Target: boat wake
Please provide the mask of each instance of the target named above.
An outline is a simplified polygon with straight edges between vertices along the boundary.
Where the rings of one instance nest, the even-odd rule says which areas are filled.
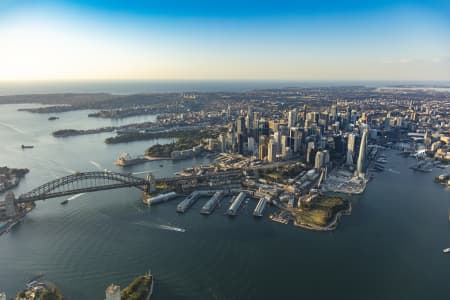
[[[79,193],[81,194],[77,194],[72,196],[67,199],[69,201],[74,200],[87,193]]]
[[[400,172],[392,169],[390,168],[386,170],[388,171],[395,174],[400,174]]]
[[[4,127],[12,130],[18,133],[24,134],[26,133],[22,130],[10,124],[2,122],[0,122],[0,125]]]
[[[151,173],[151,170],[146,171],[137,172],[131,173],[134,175],[144,174]]]
[[[99,163],[94,161],[89,161],[90,163],[100,170],[104,170],[103,169]]]
[[[176,227],[172,226],[164,225],[158,225],[158,228],[166,230],[169,230],[179,232],[186,232],[186,229]]]
[[[186,232],[186,229],[181,228],[168,225],[157,224],[153,224],[142,221],[143,222],[136,222],[132,224],[136,225],[143,226],[151,228],[166,230],[178,232]]]

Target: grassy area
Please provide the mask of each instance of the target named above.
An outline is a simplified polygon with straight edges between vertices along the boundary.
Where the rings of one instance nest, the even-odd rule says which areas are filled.
[[[324,227],[330,224],[338,212],[349,209],[349,202],[341,198],[333,196],[320,196],[307,203],[303,204],[301,209],[297,210],[294,215],[298,223],[314,226]]]
[[[288,167],[284,167],[258,170],[258,174],[261,178],[265,178],[264,179],[281,183],[285,181],[290,178],[297,176],[300,172],[304,170],[302,166],[298,164],[294,164],[296,165],[291,165]]]
[[[145,154],[149,156],[156,157],[170,157],[173,150],[174,151],[179,151],[184,150],[191,149],[195,146],[199,145],[201,141],[201,137],[194,138],[188,137],[182,137],[177,139],[174,143],[166,144],[162,145],[158,144],[154,145],[147,149]]]
[[[135,279],[128,287],[121,291],[121,299],[124,300],[145,300],[147,297],[150,291],[153,278],[152,276],[148,276],[144,275]]]

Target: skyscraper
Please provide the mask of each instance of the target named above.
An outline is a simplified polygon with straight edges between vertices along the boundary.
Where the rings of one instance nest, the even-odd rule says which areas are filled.
[[[367,151],[368,135],[368,131],[369,130],[365,129],[362,135],[358,158],[357,163],[357,176],[362,177],[364,178],[367,165],[366,161]]]
[[[355,134],[351,133],[348,135],[347,150],[346,164],[351,166],[354,162],[353,160],[354,156],[355,144],[356,137]]]
[[[297,110],[295,109],[288,112],[288,127],[290,128],[295,126],[297,122]]]
[[[318,170],[325,164],[325,153],[323,151],[319,151],[316,153],[315,160],[314,168]]]
[[[268,149],[267,160],[270,162],[274,162],[276,160],[277,148],[277,142],[273,139],[271,139],[268,145]]]

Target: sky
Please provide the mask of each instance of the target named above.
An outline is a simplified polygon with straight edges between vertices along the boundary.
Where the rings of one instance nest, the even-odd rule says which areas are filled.
[[[427,1],[385,0],[372,1],[328,0],[305,1],[263,0],[256,1],[234,0],[222,1],[152,0],[86,0],[82,1],[60,0],[0,0],[0,81],[69,80],[369,80],[385,80],[450,81],[450,0]]]

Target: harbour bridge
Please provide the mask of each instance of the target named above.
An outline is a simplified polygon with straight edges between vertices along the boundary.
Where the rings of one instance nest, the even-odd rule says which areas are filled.
[[[102,172],[98,171],[96,172],[80,172],[70,175],[62,177],[46,183],[30,191],[19,196],[15,201],[17,203],[26,203],[69,195],[73,195],[81,193],[129,187],[135,187],[142,190],[144,192],[150,192],[150,176],[145,179],[133,176],[129,174],[118,173],[106,171]]]
[[[237,170],[232,171],[202,175],[181,176],[155,179],[151,174],[144,178],[140,178],[130,174],[107,171],[85,172],[79,172],[50,181],[20,196],[14,200],[17,204],[24,203],[28,203],[40,200],[97,191],[115,189],[129,187],[134,187],[139,189],[148,194],[155,189],[156,184],[162,184],[180,185],[193,182],[212,180],[220,182],[229,177],[239,175],[241,172]]]

